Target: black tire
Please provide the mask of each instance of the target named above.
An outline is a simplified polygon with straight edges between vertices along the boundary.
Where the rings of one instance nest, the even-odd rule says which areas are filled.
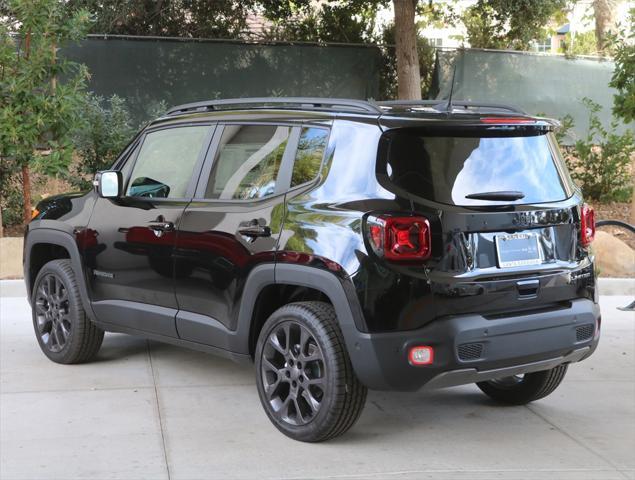
[[[564,364],[549,370],[525,374],[521,377],[508,377],[490,381],[477,383],[477,386],[487,395],[498,402],[515,405],[523,405],[528,403],[545,397],[552,393],[561,383],[567,371],[568,365]]]
[[[262,404],[271,422],[283,433],[293,439],[306,442],[320,442],[342,435],[354,425],[363,410],[367,393],[366,387],[360,383],[353,371],[334,309],[330,304],[315,301],[287,304],[273,313],[265,323],[258,338],[255,357],[258,393]]]
[[[76,279],[70,261],[65,259],[51,261],[44,265],[37,275],[32,292],[32,319],[37,340],[44,354],[51,360],[57,363],[66,364],[84,363],[92,359],[97,353],[103,341],[104,331],[91,322],[84,311]]]

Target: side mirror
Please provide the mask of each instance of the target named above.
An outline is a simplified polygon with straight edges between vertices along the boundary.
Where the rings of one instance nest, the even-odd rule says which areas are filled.
[[[104,198],[115,198],[121,196],[122,180],[121,172],[117,171],[103,171],[96,174],[93,184],[95,187],[98,194]]]

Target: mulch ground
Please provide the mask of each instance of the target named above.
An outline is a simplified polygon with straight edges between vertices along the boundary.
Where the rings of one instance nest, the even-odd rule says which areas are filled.
[[[6,237],[22,237],[24,234],[24,226],[22,225],[14,225],[12,226],[5,226],[3,231],[3,235]]]

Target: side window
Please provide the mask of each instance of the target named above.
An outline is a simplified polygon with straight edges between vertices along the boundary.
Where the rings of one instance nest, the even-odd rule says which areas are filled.
[[[261,125],[225,125],[206,189],[205,198],[212,199],[258,199],[274,194],[279,170],[291,130],[288,126]]]
[[[157,131],[147,134],[143,143],[131,175],[127,190],[126,195],[132,197],[165,198],[184,198],[198,158],[210,130],[210,126],[194,126],[190,127],[179,127]]]
[[[320,128],[307,127],[309,128],[302,128],[300,136],[294,164],[291,181],[291,187],[303,184],[316,178],[319,172],[326,147],[328,138],[328,130]]]

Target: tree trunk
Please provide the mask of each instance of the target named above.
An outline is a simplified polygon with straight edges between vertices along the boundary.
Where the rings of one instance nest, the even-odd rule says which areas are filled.
[[[417,46],[417,35],[415,21],[415,12],[416,0],[393,0],[394,7],[395,35],[397,66],[398,94],[398,99],[409,100],[421,100],[421,82]]]
[[[26,224],[30,222],[32,214],[31,201],[31,195],[30,174],[28,165],[22,165],[22,177],[23,199],[23,215],[24,223]]]
[[[52,59],[52,65],[56,65],[56,44],[53,40],[51,47]],[[53,75],[51,79],[51,95],[55,95],[57,83],[57,80],[55,75]]]
[[[22,179],[23,201],[23,219],[25,225],[30,222],[32,214],[31,199],[31,194],[30,175],[28,163],[24,163],[22,166]],[[31,34],[31,30],[29,29],[26,34],[25,41],[25,58],[29,58],[30,54]]]
[[[630,215],[630,224],[635,226],[635,155],[632,159],[631,164],[631,173],[633,182],[632,183],[634,186],[632,192],[631,214]]]
[[[604,53],[607,47],[607,34],[611,31],[615,31],[616,13],[618,0],[594,0],[593,3],[595,22],[596,45],[598,53]]]
[[[3,234],[3,230],[2,213],[2,208],[0,204],[0,237],[1,239],[4,235]]]

